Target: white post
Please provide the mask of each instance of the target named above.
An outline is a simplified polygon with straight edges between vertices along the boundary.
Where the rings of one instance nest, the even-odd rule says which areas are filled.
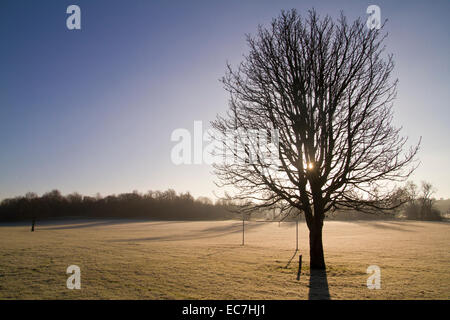
[[[244,231],[245,231],[244,227],[245,217],[243,212],[242,214],[242,246],[244,246]]]

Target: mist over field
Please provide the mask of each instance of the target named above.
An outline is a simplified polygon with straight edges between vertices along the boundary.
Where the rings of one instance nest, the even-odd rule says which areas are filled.
[[[29,226],[22,223],[2,223],[0,235],[0,299],[450,299],[450,279],[447,271],[450,267],[450,224],[435,222],[381,221],[325,222],[324,243],[328,265],[326,276],[311,273],[308,262],[308,231],[303,222],[299,226],[299,251],[287,268],[286,267],[295,250],[295,222],[246,222],[245,245],[241,245],[241,221],[194,222],[178,221],[132,221],[101,220],[48,221],[39,226],[33,234],[29,230]],[[67,290],[66,285],[66,267],[77,264],[81,270],[81,290]],[[381,290],[367,289],[367,267],[377,264],[381,270]],[[304,261],[300,281],[296,280],[298,268],[298,254],[302,254]]]

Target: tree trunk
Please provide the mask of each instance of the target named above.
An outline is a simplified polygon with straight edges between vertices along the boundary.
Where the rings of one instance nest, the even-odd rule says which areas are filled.
[[[311,224],[309,237],[310,241],[310,269],[322,270],[326,269],[324,257],[323,245],[322,238],[322,232],[323,222],[319,223],[315,223]]]

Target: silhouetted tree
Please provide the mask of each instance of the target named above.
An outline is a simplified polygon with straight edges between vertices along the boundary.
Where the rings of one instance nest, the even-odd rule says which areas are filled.
[[[310,232],[310,269],[325,269],[322,236],[323,221],[327,212],[338,208],[371,211],[392,209],[400,203],[393,197],[394,187],[388,188],[387,182],[404,181],[414,169],[412,165],[419,145],[403,153],[407,139],[399,136],[400,130],[392,126],[392,102],[395,96],[397,80],[391,80],[394,63],[391,55],[384,56],[382,29],[369,30],[360,19],[349,25],[343,15],[336,23],[328,16],[321,19],[313,9],[305,20],[293,10],[284,12],[266,28],[260,26],[256,36],[248,36],[247,41],[250,51],[236,70],[229,66],[223,83],[230,96],[230,109],[226,117],[219,117],[212,124],[216,130],[215,141],[234,157],[234,162],[215,163],[215,170],[221,186],[231,186],[239,191],[232,198],[236,200],[251,199],[257,203],[256,207],[268,207],[279,204],[284,212],[303,212]],[[279,140],[274,151],[261,144],[275,136]],[[254,139],[254,129],[267,132],[267,139]],[[228,139],[227,134],[233,130],[240,130],[237,139]],[[268,162],[274,154],[278,160]],[[255,206],[241,209],[254,210]]]
[[[195,219],[208,220],[229,218],[229,204],[206,202],[202,198],[195,200],[189,192],[177,194],[173,189],[162,192],[158,191],[150,191],[146,194],[142,195],[136,191],[115,195],[111,195],[104,198],[98,194],[94,197],[85,196],[75,193],[64,196],[57,190],[46,193],[40,198],[35,194],[29,193],[24,197],[19,197],[3,200],[0,205],[0,220],[18,220],[31,219],[35,217],[40,219],[60,217],[70,217],[129,218],[145,218],[171,220],[188,220]]]

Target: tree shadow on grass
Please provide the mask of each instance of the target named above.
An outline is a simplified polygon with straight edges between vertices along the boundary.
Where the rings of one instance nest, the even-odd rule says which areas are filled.
[[[55,226],[51,226],[51,224],[42,224],[40,227],[41,230],[63,230],[74,229],[87,228],[105,226],[109,226],[113,225],[126,223],[126,222],[119,220],[108,220],[102,221],[96,220],[98,221],[87,222],[83,221],[79,222],[75,221],[75,222],[70,221],[68,222],[62,222],[62,223]]]
[[[309,300],[330,300],[330,296],[327,278],[326,270],[311,270],[310,274],[309,289],[309,294],[308,296]]]
[[[157,236],[138,238],[114,239],[108,241],[115,242],[124,242],[147,241],[177,241],[196,240],[212,238],[234,234],[242,232],[242,225],[240,222],[222,226],[215,226],[200,230],[195,230],[188,232]],[[245,232],[248,232],[250,230],[256,229],[262,226],[262,224],[258,224],[254,225],[245,225]]]
[[[181,221],[160,221],[140,219],[112,219],[98,218],[96,219],[89,219],[67,220],[53,220],[43,221],[39,223],[40,229],[45,230],[55,230],[76,229],[107,226],[135,224],[143,224],[148,223],[152,225],[152,226],[164,224],[177,223]]]
[[[408,224],[407,224],[400,222],[401,223],[390,221],[347,221],[351,223],[356,223],[362,225],[379,229],[398,231],[407,232],[413,232],[417,230],[411,230],[411,228],[420,228],[423,226],[419,226]]]

